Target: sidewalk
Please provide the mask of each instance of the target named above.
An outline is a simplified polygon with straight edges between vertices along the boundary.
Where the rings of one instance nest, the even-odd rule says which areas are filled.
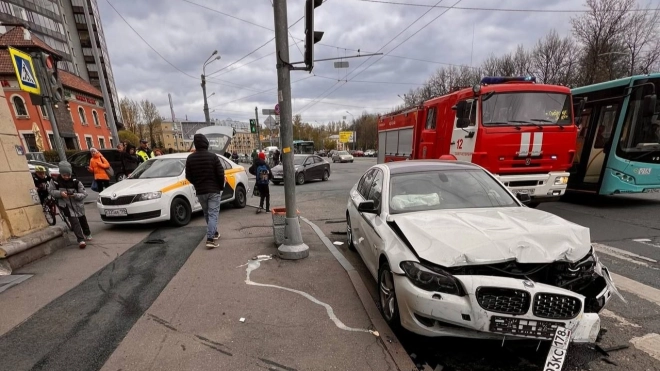
[[[310,248],[310,257],[299,261],[287,261],[269,257],[253,258],[264,255],[278,256],[273,242],[271,216],[267,214],[255,215],[255,208],[248,207],[242,210],[231,209],[221,212],[221,235],[219,248],[208,250],[201,243],[151,306],[133,327],[102,368],[107,371],[126,370],[348,370],[364,369],[379,370],[397,370],[396,366],[379,335],[373,333],[373,326],[346,272],[308,224],[300,222],[304,240]],[[194,219],[194,224],[203,225],[203,219]]]

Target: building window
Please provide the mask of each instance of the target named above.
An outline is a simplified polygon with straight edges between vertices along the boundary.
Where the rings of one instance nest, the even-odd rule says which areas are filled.
[[[55,141],[54,134],[48,134],[48,137],[51,150],[55,150]]]
[[[110,147],[113,148],[114,148],[115,145],[112,137],[109,138],[110,143]]]
[[[87,149],[91,149],[93,146],[93,141],[92,137],[86,136],[85,135],[86,146],[87,144]]]
[[[44,118],[47,119],[48,119],[48,113],[45,107],[46,106],[40,106],[41,113]]]
[[[83,125],[87,125],[87,123],[85,113],[83,107],[79,107],[78,110],[80,118],[81,124]]]
[[[94,124],[96,127],[100,127],[100,124],[98,114],[96,110],[92,110],[93,117],[94,123]]]
[[[28,152],[39,152],[39,150],[37,146],[36,139],[34,134],[29,134],[25,133],[27,134],[22,134],[27,147]]]
[[[15,113],[17,117],[29,117],[25,103],[25,102],[22,97],[16,95],[12,97],[12,103],[14,107]]]
[[[106,148],[105,145],[105,138],[98,138],[99,142],[99,145],[100,149],[104,149]]]
[[[104,113],[104,119],[105,123],[108,128],[110,127],[110,125],[107,118],[107,113]]]

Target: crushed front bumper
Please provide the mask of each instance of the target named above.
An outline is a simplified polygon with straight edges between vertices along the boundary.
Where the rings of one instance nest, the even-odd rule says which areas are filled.
[[[572,331],[572,342],[594,343],[600,331],[600,319],[597,313],[584,313],[585,296],[549,285],[511,278],[491,276],[454,276],[463,286],[468,295],[462,296],[431,292],[416,288],[406,276],[394,275],[395,287],[402,326],[410,331],[424,336],[435,337],[446,336],[487,339],[529,339],[550,340],[557,326],[564,326]],[[484,309],[479,301],[477,292],[481,288],[496,288],[527,293],[529,303],[527,308],[520,311],[516,314],[499,312]],[[551,319],[552,312],[537,317],[535,306],[537,297],[567,298],[573,303],[579,302],[579,310],[572,315]],[[608,293],[603,294],[609,299],[609,287]]]

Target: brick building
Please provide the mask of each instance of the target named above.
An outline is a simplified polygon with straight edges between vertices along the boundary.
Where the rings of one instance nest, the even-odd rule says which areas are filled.
[[[0,80],[20,139],[27,152],[38,152],[42,150],[55,150],[52,127],[46,109],[32,104],[30,94],[19,89],[18,83],[8,50],[9,45],[27,53],[38,51],[46,52],[59,58],[58,53],[29,31],[21,27],[16,27],[0,37]],[[98,89],[76,75],[60,70],[59,78],[62,83],[64,92],[64,101],[53,108],[65,149],[111,148],[115,146],[112,140],[101,93]]]

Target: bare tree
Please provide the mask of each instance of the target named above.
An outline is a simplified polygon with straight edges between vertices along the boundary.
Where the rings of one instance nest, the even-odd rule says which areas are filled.
[[[120,100],[120,110],[124,119],[124,124],[127,130],[137,135],[141,135],[139,128],[140,119],[141,119],[140,109],[138,103],[132,100],[127,97],[125,97]]]
[[[582,66],[584,79],[583,84],[591,84],[612,79],[618,76],[615,66],[621,59],[620,53],[624,51],[623,40],[624,32],[629,24],[628,14],[635,4],[635,0],[587,0],[586,4],[591,10],[571,20],[574,36],[582,44],[583,50]],[[608,57],[603,59],[603,55]]]
[[[627,26],[624,31],[623,44],[627,52],[628,62],[628,75],[632,76],[637,73],[643,73],[647,70],[649,65],[653,65],[658,59],[660,53],[657,48],[660,37],[660,5],[653,11],[647,12],[638,10],[641,8],[637,5],[634,11],[628,17]]]
[[[147,100],[142,100],[140,103],[140,107],[143,115],[144,123],[143,127],[148,135],[151,147],[156,147],[157,143],[157,140],[160,136],[160,130],[161,116],[155,104]]]

